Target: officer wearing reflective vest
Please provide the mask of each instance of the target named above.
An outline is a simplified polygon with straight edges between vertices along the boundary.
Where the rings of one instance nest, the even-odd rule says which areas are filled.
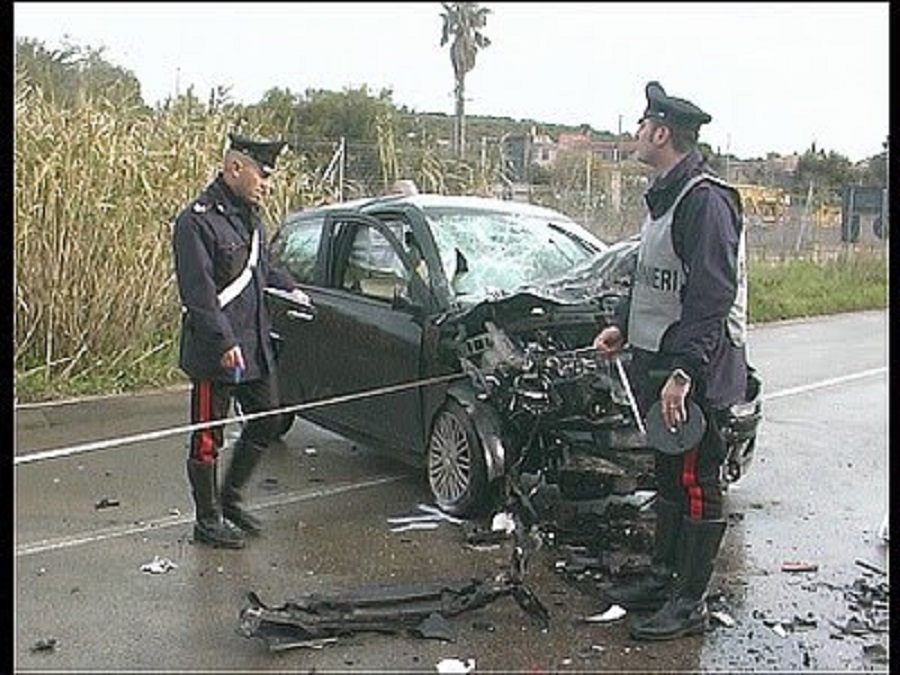
[[[190,417],[192,425],[226,419],[232,398],[238,401],[244,414],[258,413],[278,407],[279,399],[269,318],[263,292],[268,285],[292,293],[299,304],[309,305],[309,298],[286,273],[269,264],[266,238],[258,210],[269,189],[277,157],[286,144],[281,141],[257,141],[231,134],[220,172],[201,194],[179,214],[174,224],[173,241],[176,276],[182,307],[182,317],[179,366],[191,379]],[[217,461],[223,442],[223,428],[220,424],[191,432],[187,470],[196,512],[194,540],[214,547],[243,548],[246,534],[259,534],[262,524],[241,505],[241,492],[269,442],[277,437],[278,423],[273,415],[247,420],[236,443],[219,492],[217,477]]]
[[[727,453],[721,421],[730,406],[744,401],[747,385],[745,236],[739,193],[716,176],[696,147],[700,127],[712,117],[688,100],[669,96],[657,81],[646,84],[646,106],[638,126],[636,158],[653,169],[653,179],[644,196],[649,211],[643,225],[630,298],[620,306],[619,318],[596,335],[594,345],[602,355],[614,356],[628,343],[632,357],[629,366],[640,410],[646,421],[648,442],[654,449],[658,485],[652,566],[646,575],[608,591],[611,600],[633,610],[651,610],[656,612],[632,623],[630,630],[635,639],[664,640],[702,632],[708,627],[707,589],[725,528],[720,470]]]

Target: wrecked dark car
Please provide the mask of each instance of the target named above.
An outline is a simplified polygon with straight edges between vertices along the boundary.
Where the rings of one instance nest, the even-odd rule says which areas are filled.
[[[448,513],[470,517],[508,497],[510,474],[595,497],[652,488],[652,467],[622,362],[600,358],[590,345],[625,293],[636,256],[637,237],[609,246],[563,214],[540,206],[494,199],[423,194],[365,199],[290,214],[272,238],[272,258],[292,275],[314,302],[315,318],[283,293],[269,292],[283,406],[318,425],[425,469],[434,501]],[[294,414],[288,413],[283,426],[287,431]]]

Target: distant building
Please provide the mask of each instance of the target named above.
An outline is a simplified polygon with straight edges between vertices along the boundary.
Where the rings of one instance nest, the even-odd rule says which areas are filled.
[[[576,133],[560,133],[557,148],[559,153],[578,151],[590,151],[596,158],[606,162],[617,162],[629,158],[636,151],[636,140],[627,135],[616,138],[593,139],[584,134]]]

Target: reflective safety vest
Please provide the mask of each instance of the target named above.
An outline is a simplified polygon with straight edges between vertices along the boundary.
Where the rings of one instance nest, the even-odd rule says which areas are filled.
[[[700,174],[688,180],[668,210],[655,220],[648,214],[641,231],[641,240],[633,283],[628,324],[628,337],[630,344],[641,349],[654,352],[659,351],[663,335],[670,326],[681,319],[682,311],[682,288],[686,282],[687,267],[673,249],[672,224],[676,208],[688,191],[704,179],[730,189],[727,183],[710,174]],[[727,318],[727,329],[729,337],[735,346],[741,346],[746,340],[747,281],[746,276],[746,234],[741,225],[737,258],[737,293]]]

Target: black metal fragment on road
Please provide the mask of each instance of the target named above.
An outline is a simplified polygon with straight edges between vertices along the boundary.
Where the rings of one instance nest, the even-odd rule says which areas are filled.
[[[33,653],[54,651],[57,645],[57,640],[54,638],[48,638],[39,640],[33,644],[30,650]]]

